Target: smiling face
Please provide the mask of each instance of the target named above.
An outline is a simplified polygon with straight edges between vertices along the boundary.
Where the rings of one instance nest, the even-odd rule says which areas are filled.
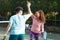
[[[45,23],[45,19],[46,21],[43,10],[38,10],[40,11],[36,11],[35,16],[41,21]]]
[[[35,15],[38,19],[40,17],[40,13],[37,11],[35,14]]]
[[[20,9],[19,14],[22,15],[23,11],[21,10]]]

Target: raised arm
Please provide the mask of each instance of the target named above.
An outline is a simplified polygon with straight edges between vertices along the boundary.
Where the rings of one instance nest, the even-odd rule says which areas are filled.
[[[30,6],[31,6],[31,4],[28,0],[27,2],[28,12],[30,14],[32,14]]]
[[[31,3],[27,1],[27,2],[28,14],[26,14],[25,13],[24,18],[25,22],[30,16],[31,18],[32,14],[30,7],[31,5]]]

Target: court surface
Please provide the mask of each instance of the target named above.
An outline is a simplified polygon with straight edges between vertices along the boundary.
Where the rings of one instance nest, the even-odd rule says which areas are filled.
[[[60,34],[58,34],[48,33],[48,40],[60,40]],[[30,37],[27,33],[25,36],[25,40],[29,40],[29,36]],[[1,38],[2,38],[4,33],[0,32],[0,39],[1,40]],[[9,39],[9,34],[6,39],[7,40]],[[40,37],[40,40],[43,40],[43,37]]]
[[[50,33],[48,33],[48,39],[46,40],[60,40],[60,34]],[[0,26],[0,40],[1,40],[1,39],[3,36],[5,32],[5,30],[6,28]],[[29,33],[27,29],[25,36],[25,40],[29,40],[30,36],[29,37]],[[9,33],[6,39],[7,40],[9,39]],[[43,37],[40,37],[40,40],[43,40]]]

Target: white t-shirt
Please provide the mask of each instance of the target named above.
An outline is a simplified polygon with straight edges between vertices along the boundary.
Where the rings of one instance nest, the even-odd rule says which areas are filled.
[[[23,15],[19,15],[17,14],[10,17],[10,23],[12,23],[12,27],[10,33],[11,34],[25,34],[25,23],[27,19],[31,16],[31,14]]]

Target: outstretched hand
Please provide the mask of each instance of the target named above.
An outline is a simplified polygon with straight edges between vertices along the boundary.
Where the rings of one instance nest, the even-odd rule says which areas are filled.
[[[31,5],[31,4],[28,0],[27,2],[27,6],[30,7]]]

